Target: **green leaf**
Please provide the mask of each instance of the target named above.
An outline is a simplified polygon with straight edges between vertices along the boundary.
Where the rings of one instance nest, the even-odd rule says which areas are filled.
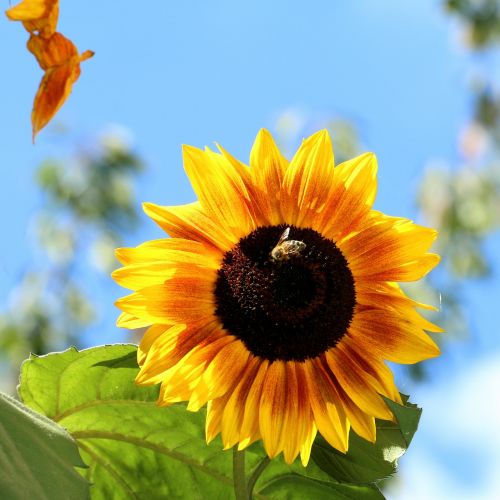
[[[73,348],[63,352],[40,357],[33,357],[22,366],[20,394],[27,405],[37,409],[67,428],[76,441],[89,468],[84,474],[93,484],[91,492],[93,499],[126,498],[142,499],[185,498],[229,498],[233,490],[231,452],[222,453],[220,446],[207,447],[204,435],[204,413],[192,414],[179,404],[160,409],[156,405],[158,387],[147,388],[134,386],[134,379],[137,374],[136,345],[113,345],[78,351]]]
[[[233,498],[232,451],[223,451],[219,438],[207,446],[204,434],[205,412],[190,413],[180,404],[162,408],[157,408],[158,387],[136,387],[133,380],[137,374],[136,345],[113,345],[79,351],[75,349],[40,357],[33,356],[22,367],[20,393],[26,404],[36,409],[66,427],[78,444],[83,458],[89,467],[83,474],[92,482],[91,495],[93,499],[128,498],[153,500],[166,498],[221,499]],[[254,486],[254,498],[259,500],[281,498],[293,499],[326,498],[381,500],[382,496],[376,487],[339,484],[312,461],[306,469],[297,461],[291,465],[286,465],[280,457],[270,462]],[[248,475],[256,468],[265,455],[261,443],[255,443],[245,453]]]
[[[316,481],[304,476],[297,474],[291,474],[278,477],[259,492],[262,496],[275,500],[283,499],[290,500],[322,499],[343,500],[383,500],[384,496],[376,487],[368,485],[352,485],[322,481]]]
[[[334,480],[311,460],[305,469],[298,458],[293,464],[286,464],[281,455],[271,460],[268,459],[261,441],[255,443],[246,449],[246,455],[247,475],[251,475],[256,468],[263,462],[267,463],[259,477],[253,489],[253,498],[274,500],[284,498],[288,500],[293,500],[340,499],[380,500],[384,498],[376,486],[372,485],[359,485],[343,484]]]
[[[255,493],[255,498],[285,499],[289,500],[326,499],[342,500],[346,499],[355,500],[380,500],[385,498],[375,485],[356,485],[341,483],[337,481],[332,482],[331,478],[312,461],[304,469],[299,460],[290,465],[284,462],[281,456],[272,460],[262,474],[256,484]]]
[[[89,498],[89,484],[73,467],[86,467],[79,454],[76,444],[68,433],[61,427],[44,416],[37,413],[6,394],[0,393],[0,491],[2,500],[20,500],[33,499],[46,500],[61,499],[76,500]]]
[[[404,406],[385,399],[397,420],[397,423],[381,420],[376,420],[377,432],[377,438],[376,443],[372,444],[352,432],[350,434],[348,453],[344,454],[333,448],[320,436],[316,439],[312,451],[312,458],[316,464],[332,478],[342,482],[360,484],[367,484],[374,483],[393,474],[397,467],[397,461],[406,451],[417,429],[422,410],[415,405],[407,402],[407,397],[403,395]]]
[[[418,427],[418,426],[422,411],[417,405],[408,402],[408,396],[402,394],[404,405],[400,405],[386,398],[383,398],[396,418],[400,430],[406,443],[406,447],[409,446]]]

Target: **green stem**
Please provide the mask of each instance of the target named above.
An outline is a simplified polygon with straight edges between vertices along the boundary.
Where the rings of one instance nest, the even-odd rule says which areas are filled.
[[[253,492],[254,487],[260,475],[266,467],[270,462],[270,458],[266,455],[259,463],[258,465],[252,474],[248,482],[248,494],[250,499],[252,498]]]
[[[245,466],[245,450],[237,451],[237,445],[233,447],[233,474],[234,488],[236,500],[248,500],[249,498],[246,485]]]

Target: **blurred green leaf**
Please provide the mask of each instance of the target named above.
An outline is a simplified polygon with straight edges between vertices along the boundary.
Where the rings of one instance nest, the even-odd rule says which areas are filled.
[[[89,498],[89,483],[73,467],[86,467],[79,454],[77,446],[66,430],[44,416],[28,408],[10,396],[0,393],[0,491],[2,500],[24,500],[28,499],[51,500],[57,499],[76,500]]]
[[[18,285],[12,290],[8,308],[0,313],[0,362],[10,365],[11,371],[17,375],[19,363],[31,352],[41,354],[78,343],[81,332],[97,318],[97,309],[94,299],[83,287],[82,276],[92,277],[92,271],[104,273],[108,282],[108,274],[116,264],[114,249],[122,244],[121,234],[129,234],[137,225],[138,215],[133,183],[137,174],[143,170],[143,163],[131,147],[129,133],[116,127],[90,144],[79,145],[68,157],[45,160],[36,172],[36,181],[41,191],[42,205],[33,218],[31,229],[36,241],[36,256],[22,274]],[[6,390],[13,389],[12,385],[5,385]]]
[[[465,23],[468,28],[470,41],[475,47],[482,47],[500,40],[500,5],[498,0],[446,0],[445,4],[450,11],[458,15]]]

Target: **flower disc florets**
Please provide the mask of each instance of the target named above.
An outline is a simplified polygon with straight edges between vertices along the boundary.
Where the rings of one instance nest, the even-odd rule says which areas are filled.
[[[355,300],[354,281],[346,260],[333,241],[325,239],[318,232],[308,228],[291,228],[289,236],[306,244],[304,250],[285,259],[279,260],[271,258],[271,251],[283,232],[285,225],[260,227],[243,239],[231,250],[225,254],[218,276],[215,293],[217,307],[216,311],[225,329],[242,340],[252,354],[269,360],[298,361],[316,357],[335,345],[346,332],[354,312]]]

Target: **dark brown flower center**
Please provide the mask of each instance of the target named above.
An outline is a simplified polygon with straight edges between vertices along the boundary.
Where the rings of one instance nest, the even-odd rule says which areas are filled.
[[[284,252],[273,252],[277,259],[271,255],[285,229],[285,225],[260,227],[244,238],[231,250],[226,253],[219,271],[215,289],[216,313],[227,331],[240,339],[253,354],[269,360],[300,361],[317,356],[336,345],[346,332],[353,316],[355,304],[355,289],[354,280],[345,258],[334,242],[325,238],[315,230],[291,226],[288,241],[302,242],[306,245],[285,245]]]

